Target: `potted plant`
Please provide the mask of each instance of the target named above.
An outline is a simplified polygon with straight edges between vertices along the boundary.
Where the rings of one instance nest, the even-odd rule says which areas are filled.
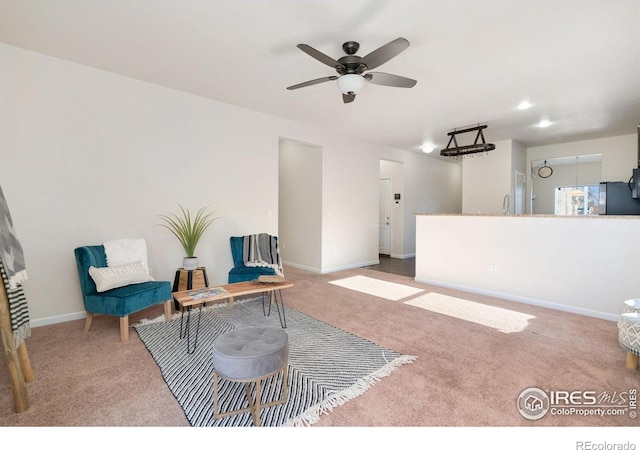
[[[200,239],[205,231],[217,217],[212,217],[214,211],[208,211],[206,206],[200,209],[193,218],[188,208],[178,205],[181,211],[181,215],[170,213],[158,216],[165,222],[161,226],[166,228],[177,237],[185,252],[186,256],[183,261],[183,268],[186,270],[195,270],[198,266],[198,259],[195,255],[195,249]]]

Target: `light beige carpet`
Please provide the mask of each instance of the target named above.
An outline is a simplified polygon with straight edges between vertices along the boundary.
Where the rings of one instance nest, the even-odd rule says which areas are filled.
[[[524,330],[528,326],[529,320],[535,318],[534,316],[503,308],[496,307],[433,292],[430,292],[404,303],[422,308],[427,310],[463,320],[487,326],[498,330],[505,333],[519,332]]]
[[[525,388],[536,387],[545,390],[594,390],[600,393],[627,392],[640,386],[640,372],[625,368],[626,351],[619,346],[616,322],[419,283],[410,278],[363,268],[328,274],[313,273],[288,265],[284,271],[296,287],[283,291],[285,306],[399,353],[418,356],[416,360],[376,383],[376,387],[323,415],[313,428],[299,431],[325,442],[358,442],[360,448],[391,449],[410,441],[434,443],[434,432],[452,448],[496,448],[496,443],[506,441],[513,447],[532,449],[576,448],[576,441],[588,439],[592,442],[627,442],[636,438],[640,419],[619,415],[550,415],[532,422],[517,411],[517,400]],[[275,427],[252,433],[244,427],[186,429],[190,424],[157,365],[137,333],[132,330],[128,343],[120,343],[117,318],[104,315],[96,317],[89,333],[84,333],[84,319],[36,327],[27,342],[35,379],[26,385],[31,405],[26,413],[15,413],[9,375],[0,362],[0,433],[2,442],[23,442],[31,426],[41,436],[56,432],[50,441],[64,439],[65,446],[80,449],[86,441],[126,434],[127,442],[139,441],[141,447],[179,447],[195,433],[205,439],[249,443],[269,448],[279,446],[296,430]],[[414,297],[434,292],[526,313],[535,317],[521,333],[506,333],[396,301],[389,301],[327,283],[358,275],[364,275],[425,290]],[[131,315],[130,324],[162,315],[162,304]],[[280,439],[270,439],[271,430],[285,432]],[[489,432],[486,437],[473,434],[480,430]]]
[[[394,301],[404,299],[425,291],[421,289],[413,287],[359,275],[350,277],[328,282],[329,283],[356,291]]]

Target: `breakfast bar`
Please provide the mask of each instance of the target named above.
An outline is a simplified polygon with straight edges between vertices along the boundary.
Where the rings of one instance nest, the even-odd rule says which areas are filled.
[[[578,313],[610,320],[617,320],[625,299],[640,297],[640,216],[487,215],[461,214],[416,214],[416,281],[448,287],[476,293]]]

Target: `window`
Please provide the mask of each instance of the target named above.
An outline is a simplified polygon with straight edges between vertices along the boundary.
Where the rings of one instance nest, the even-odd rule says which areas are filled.
[[[583,186],[560,187],[556,189],[555,196],[555,215],[597,215],[599,203],[599,185],[587,185]]]

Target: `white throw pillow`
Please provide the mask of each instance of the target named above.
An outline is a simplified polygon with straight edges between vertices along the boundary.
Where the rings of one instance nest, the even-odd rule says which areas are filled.
[[[153,278],[146,273],[140,261],[135,261],[137,262],[111,267],[97,268],[94,266],[89,267],[89,273],[96,285],[97,292],[102,292],[127,285],[141,283],[149,281],[153,281]]]
[[[145,239],[140,238],[126,238],[122,239],[116,239],[107,241],[103,243],[108,268],[112,267],[135,262],[140,261],[146,273],[149,274],[147,250]]]

